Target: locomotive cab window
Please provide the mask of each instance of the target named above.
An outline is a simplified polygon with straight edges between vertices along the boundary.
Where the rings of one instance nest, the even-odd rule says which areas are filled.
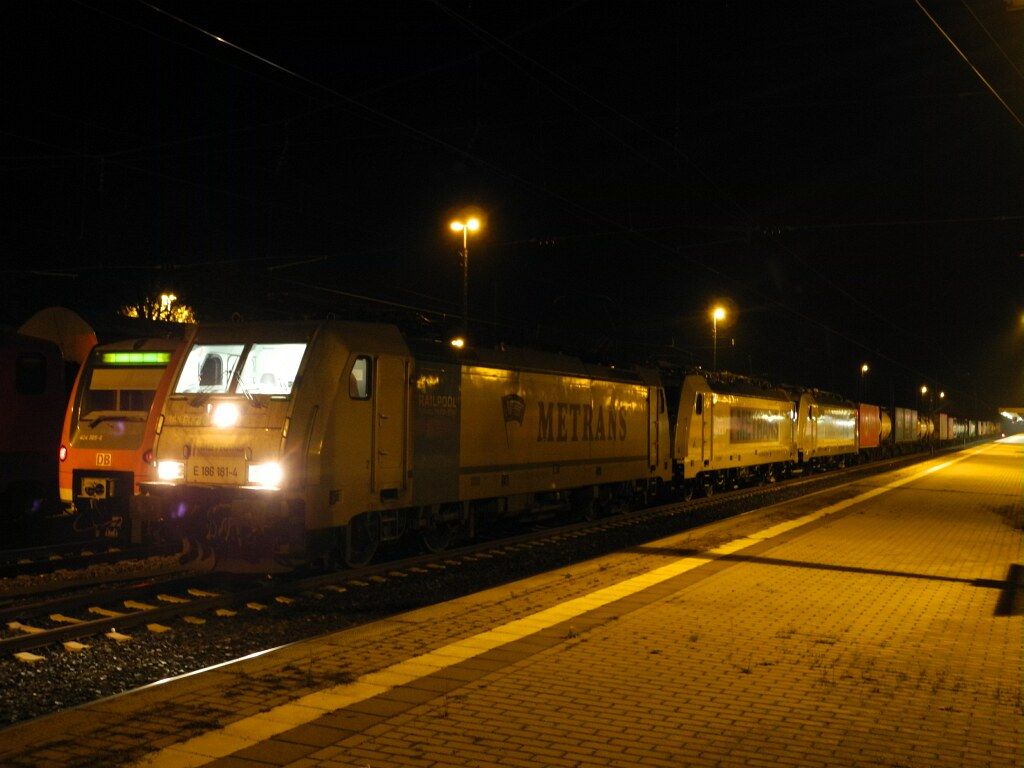
[[[235,369],[245,347],[243,344],[197,344],[191,348],[174,389],[174,394],[201,393],[227,393],[233,381]]]
[[[243,393],[268,395],[272,397],[283,397],[291,394],[306,347],[306,343],[253,343],[246,355],[238,377],[237,390]]]
[[[697,393],[695,401],[695,414],[699,415],[702,414],[703,406],[703,393]]]
[[[372,362],[370,357],[366,356],[358,356],[354,362],[350,373],[349,384],[349,393],[351,398],[360,400],[369,399],[372,391],[371,384],[371,380]]]

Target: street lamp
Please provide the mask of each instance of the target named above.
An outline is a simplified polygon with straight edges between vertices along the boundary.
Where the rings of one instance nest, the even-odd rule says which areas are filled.
[[[712,370],[717,370],[717,322],[726,318],[726,313],[725,308],[719,305],[714,307],[711,313],[713,324],[713,365]]]
[[[468,337],[468,233],[478,231],[481,225],[479,219],[471,217],[464,221],[454,220],[449,224],[452,231],[462,233],[463,245],[461,253],[461,258],[463,277],[462,313],[463,317],[463,337]]]
[[[866,376],[870,369],[868,363],[863,363],[860,368],[860,400],[864,400],[865,386],[865,380]]]

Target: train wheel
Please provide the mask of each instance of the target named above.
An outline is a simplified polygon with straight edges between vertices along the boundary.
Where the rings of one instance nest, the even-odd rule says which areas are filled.
[[[442,552],[450,548],[466,530],[462,507],[460,503],[443,505],[434,505],[431,509],[428,518],[428,525],[417,533],[425,549],[432,553]]]
[[[459,531],[459,526],[452,524],[443,522],[439,522],[437,525],[429,529],[420,531],[420,538],[425,548],[432,553],[439,553],[448,550],[452,545],[456,539]]]
[[[715,484],[712,478],[706,477],[701,480],[702,493],[706,497],[710,497],[714,495],[715,491]]]
[[[692,481],[684,480],[681,485],[680,494],[680,498],[684,501],[691,501],[694,497],[694,485]]]
[[[596,498],[591,496],[574,502],[573,507],[581,519],[592,522],[604,516],[605,510],[605,505]]]
[[[358,515],[351,520],[345,529],[345,542],[344,561],[350,567],[359,567],[364,566],[371,562],[380,543],[381,528],[379,515],[375,512],[369,512]]]

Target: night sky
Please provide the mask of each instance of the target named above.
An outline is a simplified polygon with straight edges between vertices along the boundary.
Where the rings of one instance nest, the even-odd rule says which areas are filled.
[[[44,306],[67,305],[102,330],[121,305],[171,290],[203,320],[333,317],[396,321],[411,333],[447,337],[461,322],[460,240],[446,227],[450,216],[476,206],[486,224],[469,242],[471,336],[479,345],[505,343],[563,351],[596,361],[711,366],[713,302],[724,299],[732,309],[718,333],[718,367],[860,396],[859,365],[869,362],[864,400],[917,406],[920,384],[947,391],[950,412],[993,418],[998,405],[1024,405],[1024,18],[1001,0],[817,3],[713,2],[427,2],[128,2],[31,0],[6,5],[0,40],[4,86],[0,91],[0,167],[4,173],[2,324],[16,326]]]

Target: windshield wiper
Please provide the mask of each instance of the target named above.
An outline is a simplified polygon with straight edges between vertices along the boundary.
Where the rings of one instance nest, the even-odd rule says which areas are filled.
[[[124,414],[109,414],[96,417],[89,422],[90,428],[94,428],[104,421],[142,421],[146,420],[142,417]]]
[[[236,391],[240,391],[243,396],[256,408],[263,407],[264,403],[260,402],[246,387],[242,381],[241,374],[241,370],[239,367],[234,375],[234,377],[236,384]]]

